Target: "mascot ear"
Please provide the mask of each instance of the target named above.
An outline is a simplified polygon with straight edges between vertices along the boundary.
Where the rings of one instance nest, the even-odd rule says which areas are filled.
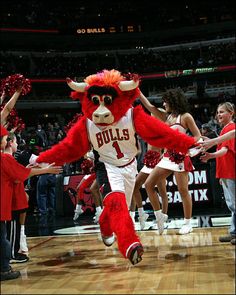
[[[85,92],[85,88],[89,85],[87,83],[83,82],[78,83],[73,81],[72,79],[68,78],[66,78],[66,81],[68,85],[71,89],[76,91],[79,92]]]
[[[138,87],[139,83],[139,81],[136,81],[133,80],[129,81],[122,81],[118,84],[118,88],[119,87],[121,91],[129,91],[134,89]]]

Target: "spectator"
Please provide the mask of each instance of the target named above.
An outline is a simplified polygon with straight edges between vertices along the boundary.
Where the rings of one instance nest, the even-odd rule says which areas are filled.
[[[44,148],[47,147],[48,143],[47,139],[47,135],[45,131],[44,129],[43,131],[41,124],[38,124],[37,127],[36,131],[36,135],[38,143],[39,146]]]
[[[54,216],[56,212],[56,196],[55,192],[56,186],[56,176],[53,174],[45,174],[39,176],[37,184],[37,200],[38,208],[40,215],[40,224],[45,227],[47,216],[49,215]]]
[[[225,236],[219,238],[220,242],[230,242],[235,245],[236,237],[236,219],[235,196],[235,141],[233,138],[229,140],[222,143],[218,144],[216,152],[212,153],[206,152],[201,156],[201,161],[206,162],[210,159],[216,159],[216,178],[219,178],[221,184],[223,188],[226,203],[231,213],[231,224],[229,230],[229,234]],[[235,107],[231,102],[220,103],[217,109],[217,116],[219,123],[223,128],[219,136],[223,135],[232,130],[235,130],[235,124],[233,120],[235,113]]]

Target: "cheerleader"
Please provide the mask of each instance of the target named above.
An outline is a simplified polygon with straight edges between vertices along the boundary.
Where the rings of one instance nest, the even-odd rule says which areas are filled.
[[[166,149],[160,161],[149,175],[145,182],[145,187],[150,201],[154,210],[155,217],[156,217],[159,234],[162,234],[164,230],[164,224],[168,218],[167,212],[168,200],[166,189],[166,178],[174,173],[179,191],[182,199],[184,215],[184,223],[179,232],[179,234],[187,234],[192,232],[191,220],[192,214],[192,200],[188,190],[188,172],[194,169],[189,156]],[[149,111],[172,128],[178,130],[183,133],[185,133],[189,130],[196,140],[200,139],[201,134],[191,114],[187,110],[187,100],[180,88],[168,90],[163,96],[163,105],[166,111],[161,111],[150,104],[143,94],[141,94],[140,99]],[[155,190],[156,184],[161,198],[164,205],[161,211],[160,203]]]

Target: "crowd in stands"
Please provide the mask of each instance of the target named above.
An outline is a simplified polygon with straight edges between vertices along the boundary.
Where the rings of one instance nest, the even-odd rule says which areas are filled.
[[[27,126],[26,129],[17,134],[18,140],[24,145],[31,146],[33,150],[34,149],[38,149],[40,151],[47,149],[53,145],[57,143],[63,138],[65,137],[65,135],[64,126],[60,126],[58,122],[49,122],[46,124],[37,124],[34,126]]]
[[[192,26],[200,24],[221,22],[234,19],[234,7],[233,2],[229,0],[217,2],[212,0],[206,2],[196,1],[183,2],[151,1],[147,3],[135,1],[115,1],[101,0],[97,1],[95,6],[93,1],[70,1],[70,5],[63,5],[64,1],[39,1],[33,0],[24,2],[4,0],[2,4],[1,26],[6,27],[11,26],[15,26],[19,27],[19,23],[22,27],[35,28],[58,29],[68,29],[77,27],[82,25],[85,26],[121,25],[133,23],[137,23],[141,25],[143,30],[147,30],[151,31],[156,28],[173,28],[185,26]]]
[[[29,77],[64,77],[68,76],[75,77],[82,77],[101,70],[114,68],[118,69],[122,72],[136,72],[140,74],[160,72],[169,70],[186,69],[208,67],[212,67],[231,64],[235,64],[235,42],[222,43],[205,46],[193,47],[185,47],[177,49],[161,51],[157,49],[140,49],[133,52],[128,52],[117,51],[80,53],[72,54],[63,52],[59,53],[51,52],[32,53],[10,52],[0,52],[2,62],[0,68],[0,78],[13,73],[20,72]]]

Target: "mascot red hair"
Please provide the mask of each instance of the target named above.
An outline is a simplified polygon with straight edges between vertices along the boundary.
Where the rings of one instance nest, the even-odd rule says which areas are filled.
[[[176,151],[186,153],[195,142],[194,138],[173,130],[169,126],[146,113],[141,106],[133,107],[133,103],[139,96],[139,78],[135,76],[130,80],[126,80],[118,70],[104,70],[96,74],[88,76],[82,83],[75,82],[68,78],[66,83],[75,91],[73,97],[81,101],[83,115],[72,127],[65,138],[55,146],[39,155],[37,162],[55,163],[59,165],[80,159],[92,148],[95,154],[96,174],[99,185],[102,189],[103,198],[103,210],[99,220],[102,239],[106,246],[111,246],[117,240],[119,250],[124,257],[129,259],[132,264],[142,261],[143,247],[138,236],[135,231],[133,223],[129,213],[129,207],[137,173],[136,155],[137,151],[137,134],[145,141],[151,145],[161,148],[175,149]]]

